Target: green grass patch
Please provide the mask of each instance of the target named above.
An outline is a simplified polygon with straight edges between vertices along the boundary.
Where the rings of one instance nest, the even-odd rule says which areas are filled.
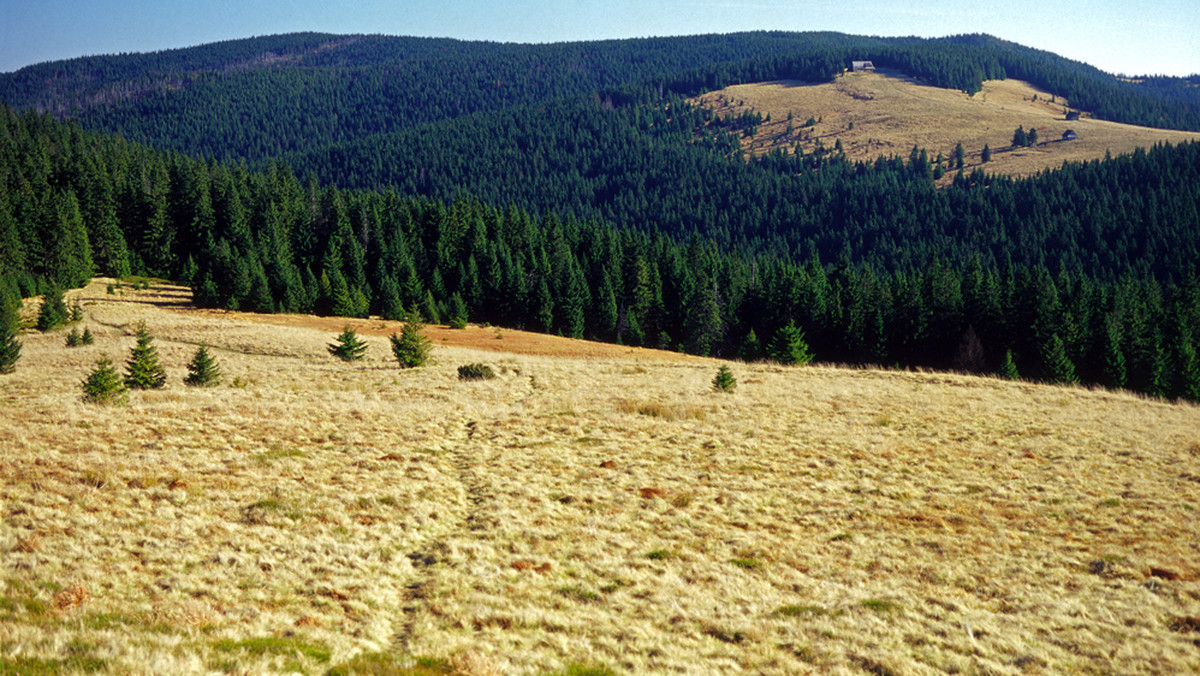
[[[895,602],[881,599],[867,599],[860,602],[861,607],[878,612],[891,612],[899,609],[899,605]]]
[[[577,586],[565,586],[557,590],[559,594],[580,602],[597,602],[601,600],[600,595],[595,592],[590,591]]]
[[[810,616],[821,616],[827,614],[827,610],[821,606],[800,604],[794,605],[786,605],[779,608],[776,612],[777,615],[787,617]]]
[[[120,613],[100,613],[85,617],[82,621],[84,626],[93,630],[105,630],[123,626],[139,624],[135,619]]]
[[[330,649],[322,645],[308,642],[296,637],[279,637],[268,636],[236,640],[219,640],[212,644],[216,651],[229,654],[245,654],[253,656],[275,655],[284,656],[300,656],[321,663],[328,662],[331,657]]]
[[[414,658],[385,653],[370,653],[357,656],[347,663],[331,668],[326,676],[440,676],[454,673],[454,669],[447,661],[433,658]]]
[[[647,554],[647,558],[654,560],[667,560],[673,556],[670,551],[663,549],[658,549],[652,551]]]
[[[282,508],[282,504],[280,500],[272,498],[259,501],[250,505],[247,509],[257,509],[265,511],[270,511],[277,512]]]
[[[730,560],[730,563],[741,568],[748,570],[755,570],[761,568],[763,563],[754,558],[751,557],[747,558],[735,558]]]
[[[306,457],[305,453],[297,449],[273,449],[258,454],[252,457],[255,461],[265,464],[275,460],[291,458],[301,458]]]
[[[24,676],[49,676],[61,674],[96,673],[105,670],[107,666],[106,661],[98,658],[77,656],[61,660],[19,657],[15,658],[0,657],[0,673],[6,676],[10,674]]]
[[[546,672],[545,676],[617,676],[618,672],[607,666],[603,665],[591,665],[575,663],[571,663],[566,666],[564,670],[552,672]]]
[[[850,541],[852,538],[852,534],[848,533],[840,533],[829,538],[829,542],[846,541]]]

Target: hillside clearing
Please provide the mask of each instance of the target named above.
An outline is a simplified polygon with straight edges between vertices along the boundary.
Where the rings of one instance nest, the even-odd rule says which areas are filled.
[[[1155,129],[1092,119],[1085,113],[1080,120],[1064,120],[1068,101],[1018,80],[984,81],[982,90],[971,97],[960,91],[930,86],[897,72],[883,70],[873,73],[847,73],[831,83],[814,84],[797,81],[779,81],[732,86],[703,95],[694,101],[724,116],[753,111],[771,119],[761,125],[756,136],[742,139],[743,148],[752,155],[792,146],[798,141],[806,154],[815,151],[818,141],[830,151],[840,139],[847,158],[856,161],[895,156],[907,158],[914,145],[927,150],[932,161],[940,154],[951,159],[957,143],[963,143],[967,169],[982,167],[991,172],[1021,177],[1061,166],[1064,161],[1098,160],[1162,143],[1179,143],[1200,140],[1200,133]],[[1013,131],[1019,126],[1038,129],[1038,146],[1012,149]],[[985,143],[991,148],[992,160],[984,165],[980,156]],[[1078,133],[1076,141],[1061,141],[1062,134],[1069,129]],[[810,117],[819,121],[812,127],[803,127]]]
[[[366,334],[367,361],[347,366],[324,350],[342,324],[186,311],[186,292],[173,288],[112,297],[99,281],[79,293],[96,345],[67,349],[61,332],[26,335],[18,371],[2,378],[0,554],[0,673],[46,668],[116,673],[281,672],[410,665],[403,656],[425,656],[464,673],[544,673],[589,663],[631,673],[1072,673],[1180,673],[1200,671],[1200,528],[1200,408],[1112,393],[952,375],[732,364],[740,385],[732,396],[711,391],[716,362],[667,354],[514,354],[435,338],[434,367],[397,370],[382,330]],[[99,355],[122,365],[139,319],[153,332],[170,380],[166,389],[134,393],[127,408],[82,404],[78,385]],[[226,376],[222,387],[200,390],[183,387],[184,366],[199,343],[210,345]],[[496,367],[497,380],[459,382],[455,367],[477,360]]]

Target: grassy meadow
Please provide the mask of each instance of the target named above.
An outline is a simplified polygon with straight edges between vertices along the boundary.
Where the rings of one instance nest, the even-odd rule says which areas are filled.
[[[921,674],[1200,673],[1200,408],[1111,392],[945,374],[733,363],[736,392],[712,390],[719,361],[479,327],[458,331],[431,327],[435,365],[412,370],[397,369],[387,342],[397,323],[353,319],[370,346],[364,362],[341,363],[325,351],[345,320],[197,311],[183,289],[163,285],[108,294],[101,279],[66,296],[80,301],[96,344],[67,349],[63,332],[25,332],[17,372],[0,378],[0,673],[396,673],[527,674],[608,673]],[[111,407],[83,403],[80,383],[101,355],[123,368],[139,320],[149,327],[170,380],[164,389],[131,393],[129,406]],[[215,388],[185,387],[186,364],[200,344],[209,345],[225,376]],[[460,382],[456,367],[475,361],[494,367],[494,380]]]
[[[931,162],[940,154],[952,159],[957,142],[963,143],[966,169],[984,168],[989,172],[1023,177],[1059,167],[1066,161],[1101,160],[1106,154],[1119,155],[1160,143],[1174,144],[1200,140],[1200,133],[1148,128],[1093,119],[1064,120],[1068,100],[1019,80],[984,81],[981,91],[970,97],[963,92],[931,86],[897,72],[882,70],[874,73],[846,73],[831,83],[814,84],[798,81],[778,81],[732,86],[703,95],[694,101],[722,116],[756,112],[771,119],[760,126],[757,135],[742,139],[743,149],[752,156],[799,144],[806,154],[815,151],[818,141],[829,151],[840,140],[848,160],[861,161],[894,156],[908,157],[914,145],[927,150]],[[1038,131],[1039,145],[1012,149],[1013,133],[1018,126]],[[1077,132],[1078,140],[1064,142],[1061,135],[1069,129]],[[985,144],[991,148],[991,160],[984,164],[980,155]],[[810,117],[818,121],[812,127],[803,127]],[[954,172],[948,172],[942,183],[952,181]]]

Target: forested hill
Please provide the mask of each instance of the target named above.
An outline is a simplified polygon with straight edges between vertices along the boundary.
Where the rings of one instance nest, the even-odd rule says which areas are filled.
[[[816,250],[774,254],[725,251],[698,236],[683,240],[510,208],[498,208],[460,197],[449,204],[382,191],[353,191],[302,183],[283,166],[260,172],[167,154],[40,116],[0,108],[0,304],[59,285],[77,285],[94,274],[154,274],[189,283],[202,306],[397,318],[416,305],[429,321],[473,321],[724,356],[789,358],[804,342],[821,360],[959,369],[1062,382],[1084,381],[1200,401],[1200,274],[1182,271],[1200,255],[1200,144],[1166,147],[1017,182],[966,178],[942,194],[934,190],[922,163],[888,162],[852,166],[836,159],[819,160],[799,195],[819,215],[800,231],[805,242],[847,241],[847,253],[824,265]],[[884,268],[850,256],[873,240],[908,260]],[[1007,249],[1044,254],[1052,265],[993,254]],[[1164,259],[1179,270],[1160,283],[1152,272]],[[865,219],[844,220],[865,204],[872,205]]]
[[[1093,107],[1092,114],[1142,124],[1200,129],[1200,105],[1184,80],[1124,82],[1078,63],[980,35],[934,40],[865,38],[835,34],[752,34],[531,46],[380,37],[301,35],[254,39],[153,55],[101,57],[37,66],[0,77],[0,98],[25,111],[0,106],[0,298],[74,284],[96,273],[153,275],[189,283],[202,306],[397,318],[417,304],[430,322],[447,317],[712,355],[785,358],[806,341],[819,360],[995,372],[1060,382],[1082,381],[1200,400],[1200,144],[1158,147],[1019,179],[961,172],[942,190],[934,182],[937,161],[917,147],[907,156],[854,164],[834,149],[744,159],[735,138],[760,122],[752,115],[724,119],[688,103],[685,96],[739,82],[830,79],[855,59],[871,59],[945,87],[974,91],[983,80],[1014,75]]]
[[[640,85],[654,85],[658,91],[691,95],[733,84],[782,78],[826,81],[857,59],[872,59],[877,65],[898,68],[937,85],[974,92],[984,79],[1018,77],[1064,97],[1099,118],[1149,126],[1200,130],[1200,90],[1188,79],[1170,78],[1124,81],[1080,63],[983,35],[931,39],[858,37],[834,33],[758,33],[529,45],[381,36],[344,36],[308,33],[247,39],[156,53],[90,57],[36,65],[0,76],[0,102],[77,120],[90,129],[113,132],[157,147],[219,159],[255,161],[361,139],[467,115]]]

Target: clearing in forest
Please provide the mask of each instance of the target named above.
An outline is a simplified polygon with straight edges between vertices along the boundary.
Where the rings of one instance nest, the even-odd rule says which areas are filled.
[[[700,96],[695,102],[724,116],[755,112],[769,118],[752,138],[743,138],[742,145],[748,153],[759,154],[782,148],[792,153],[797,145],[806,153],[813,153],[819,145],[832,152],[839,140],[848,159],[863,160],[894,156],[908,157],[914,145],[927,150],[931,162],[940,154],[951,159],[959,142],[964,146],[966,170],[981,167],[990,173],[1022,176],[1060,167],[1064,161],[1096,160],[1165,142],[1174,144],[1200,140],[1200,133],[1155,129],[1092,119],[1084,112],[1078,120],[1066,120],[1070,102],[1018,80],[984,81],[982,90],[971,97],[960,91],[934,87],[898,72],[881,70],[873,73],[846,73],[830,83],[814,84],[797,81],[780,81],[732,86]],[[1039,143],[1033,147],[1012,148],[1013,133],[1018,126],[1037,129]],[[985,144],[991,149],[991,161],[985,164],[980,157]],[[1077,132],[1078,140],[1062,141],[1067,129]],[[812,118],[816,125],[803,126]],[[954,175],[948,170],[945,182]]]

